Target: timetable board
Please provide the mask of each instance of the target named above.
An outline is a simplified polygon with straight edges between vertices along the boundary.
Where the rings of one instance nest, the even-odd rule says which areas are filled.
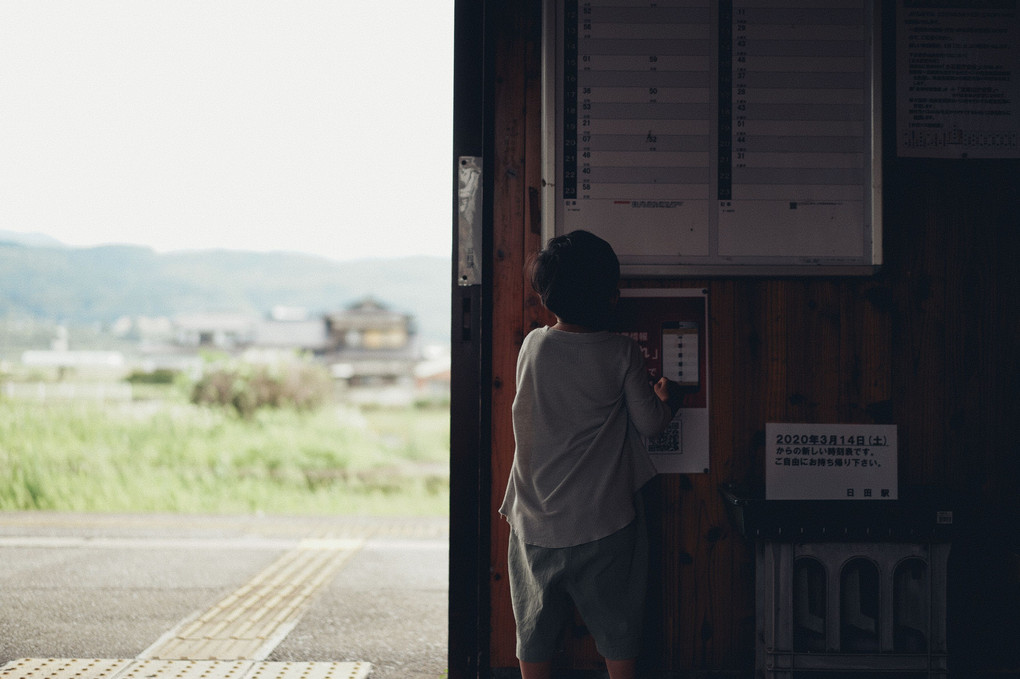
[[[545,17],[544,228],[547,238],[583,227],[607,239],[617,250],[625,275],[669,275],[870,274],[881,262],[879,48],[878,10],[869,0],[670,0],[654,2],[631,0],[547,0]]]

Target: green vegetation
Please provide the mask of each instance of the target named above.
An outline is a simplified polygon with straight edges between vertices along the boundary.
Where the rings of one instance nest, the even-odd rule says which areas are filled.
[[[124,381],[134,385],[152,384],[155,385],[173,385],[178,379],[179,373],[173,369],[160,368],[150,372],[140,371],[134,371],[125,378]]]
[[[415,515],[445,515],[448,511],[448,410],[441,408],[369,409],[329,406],[304,410],[291,407],[256,408],[242,416],[233,408],[196,405],[183,399],[106,405],[78,402],[29,402],[0,399],[0,511],[29,509],[121,512]]]
[[[256,365],[240,362],[210,368],[192,389],[191,402],[201,405],[228,406],[245,419],[252,417],[257,410],[267,408],[293,408],[300,411],[314,410],[323,406],[333,393],[333,385],[329,373],[323,366],[307,362],[300,362],[281,366],[273,365]]]

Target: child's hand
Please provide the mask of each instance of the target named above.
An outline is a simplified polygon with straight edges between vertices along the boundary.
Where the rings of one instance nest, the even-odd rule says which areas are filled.
[[[671,381],[667,378],[663,377],[653,385],[653,389],[657,397],[664,402],[668,402],[670,398],[670,387]]]
[[[668,404],[674,416],[681,407],[683,398],[682,393],[682,389],[679,384],[663,377],[653,385],[653,389],[657,397],[662,401]]]

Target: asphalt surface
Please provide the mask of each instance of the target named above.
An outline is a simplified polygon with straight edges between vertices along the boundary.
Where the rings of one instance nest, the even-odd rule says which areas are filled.
[[[304,574],[287,571],[276,578],[301,584],[301,591],[281,597],[294,603],[254,658],[264,662],[370,663],[372,679],[438,679],[447,668],[448,527],[446,519],[239,517],[152,515],[107,515],[23,512],[0,514],[0,667],[22,658],[133,659],[158,656],[157,647],[214,606],[286,566],[288,556],[310,564],[305,555],[324,554],[323,566],[308,565]],[[233,626],[263,615],[246,610],[230,613]]]

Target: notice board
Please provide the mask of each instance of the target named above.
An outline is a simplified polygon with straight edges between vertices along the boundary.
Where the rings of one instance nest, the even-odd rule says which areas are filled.
[[[546,0],[544,23],[544,227],[547,238],[583,227],[609,240],[620,257],[625,275],[869,274],[881,263],[880,58],[879,12],[871,0],[802,0],[795,3],[771,0],[665,0]]]

